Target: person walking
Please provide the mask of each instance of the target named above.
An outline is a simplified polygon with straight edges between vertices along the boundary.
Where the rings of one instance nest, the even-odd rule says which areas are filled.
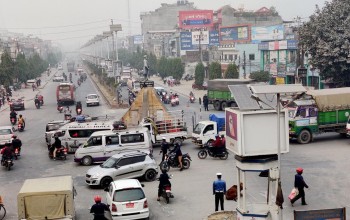
[[[223,212],[224,208],[224,196],[226,192],[226,183],[225,181],[221,179],[222,175],[222,173],[217,173],[217,181],[216,179],[213,183],[213,195],[215,195],[215,211],[218,211],[219,201],[220,203],[221,209]]]
[[[206,93],[203,97],[203,102],[205,112],[206,111],[210,111],[208,109],[208,105],[209,101],[207,96]]]
[[[162,162],[163,162],[167,153],[169,148],[169,144],[166,142],[166,138],[164,137],[163,136],[161,145],[161,149],[160,153],[162,153]]]
[[[291,200],[291,204],[293,207],[294,202],[301,198],[302,202],[302,205],[307,205],[306,201],[305,200],[305,194],[304,187],[309,188],[309,187],[305,182],[302,175],[303,171],[303,168],[300,168],[300,167],[296,169],[297,174],[295,174],[295,176],[294,187],[298,189],[299,192],[297,196],[296,196]]]

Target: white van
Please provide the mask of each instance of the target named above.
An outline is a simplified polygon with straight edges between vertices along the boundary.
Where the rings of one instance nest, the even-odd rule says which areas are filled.
[[[86,143],[78,148],[75,153],[74,161],[81,164],[86,165],[90,165],[95,162],[102,162],[106,160],[113,155],[123,151],[134,150],[138,150],[144,152],[148,154],[152,154],[153,150],[152,145],[150,134],[147,128],[140,128],[116,131],[105,131],[97,132],[93,133]]]
[[[113,130],[113,122],[91,122],[83,123],[73,122],[63,126],[57,130],[58,136],[59,136],[63,146],[67,147],[69,153],[70,152],[75,152],[75,151],[79,146],[80,145],[85,143],[94,132],[99,131],[104,131]]]

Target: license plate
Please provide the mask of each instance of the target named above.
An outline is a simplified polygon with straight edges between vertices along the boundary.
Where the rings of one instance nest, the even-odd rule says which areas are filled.
[[[126,208],[134,208],[134,203],[127,203],[126,206]]]

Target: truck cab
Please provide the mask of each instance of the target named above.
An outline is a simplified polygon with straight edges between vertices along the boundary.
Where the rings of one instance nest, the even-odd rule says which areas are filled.
[[[225,135],[225,113],[217,113],[213,114],[209,114],[209,121],[201,121],[196,125],[192,134],[192,141],[196,144],[200,146],[204,144],[206,144],[215,140],[215,136],[218,134],[221,135]]]

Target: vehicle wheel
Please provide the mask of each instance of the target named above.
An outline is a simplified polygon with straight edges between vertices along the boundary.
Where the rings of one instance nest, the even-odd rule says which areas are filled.
[[[230,107],[238,107],[236,102],[232,102],[231,104],[230,102]]]
[[[10,171],[11,167],[11,165],[8,165],[7,169],[8,167],[8,171]]]
[[[224,109],[228,107],[228,103],[224,101],[224,102],[221,103],[221,109],[224,110],[226,110]]]
[[[218,111],[222,110],[221,109],[221,106],[220,101],[215,101],[213,105],[215,110]]]
[[[166,203],[168,204],[170,201],[169,196],[166,196]]]
[[[149,169],[149,171],[148,169],[144,175],[145,180],[149,182],[152,181],[154,181],[155,180],[157,175],[155,170],[151,169]]]
[[[88,166],[92,164],[92,158],[90,156],[86,156],[82,158],[82,163],[83,165]]]
[[[168,172],[170,170],[170,166],[165,162],[162,162],[160,165],[160,167],[161,171],[165,171],[164,170]]]
[[[312,136],[309,130],[304,130],[306,129],[302,130],[298,137],[298,143],[302,144],[306,144],[310,142],[312,138]]]
[[[200,150],[198,153],[198,157],[201,159],[205,159],[207,157],[207,153],[206,150]]]
[[[66,155],[64,155],[63,160],[66,160],[67,159]]]
[[[183,167],[184,169],[188,169],[190,166],[190,160],[188,159],[184,159],[182,162]]]
[[[175,138],[173,142],[173,144],[177,144],[176,143],[180,145],[182,144],[183,140],[184,139],[179,138]]]
[[[228,154],[229,153],[225,152],[223,157],[222,155],[220,158],[222,160],[226,160],[228,158]]]
[[[104,179],[103,177],[100,183],[101,188],[103,188],[103,189],[109,186],[109,184],[113,181],[112,178],[108,177],[104,177]]]

